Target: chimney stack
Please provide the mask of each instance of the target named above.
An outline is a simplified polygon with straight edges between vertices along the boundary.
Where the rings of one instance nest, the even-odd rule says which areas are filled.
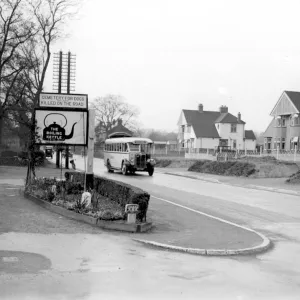
[[[222,113],[228,113],[228,107],[227,106],[223,106],[223,105],[219,108],[219,112]]]
[[[198,111],[201,113],[203,113],[203,104],[199,104],[198,107]]]
[[[237,118],[239,123],[240,121],[241,123],[241,113],[239,112]]]

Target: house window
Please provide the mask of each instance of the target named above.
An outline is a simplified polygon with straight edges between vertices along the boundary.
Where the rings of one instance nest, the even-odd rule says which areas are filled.
[[[286,149],[285,148],[285,138],[282,138],[281,141],[282,150]]]
[[[185,131],[185,125],[183,125],[181,126],[182,132],[183,134]]]
[[[282,122],[281,123],[282,127],[286,127],[286,119],[284,118],[282,118]]]
[[[276,119],[276,127],[280,127],[281,125],[281,119]]]
[[[236,144],[237,146],[236,141],[236,140],[233,140],[233,149],[236,149]]]
[[[294,118],[294,116],[291,120],[291,124],[292,126],[299,125],[300,123],[300,117],[299,116],[297,117]]]
[[[231,133],[236,133],[237,131],[237,124],[231,124]]]

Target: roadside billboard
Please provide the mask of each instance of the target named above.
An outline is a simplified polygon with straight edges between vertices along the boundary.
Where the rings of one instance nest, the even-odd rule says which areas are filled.
[[[81,110],[88,109],[88,95],[86,94],[68,94],[46,93],[41,93],[39,99],[39,106],[42,108],[49,108],[51,107],[56,108],[77,109]]]
[[[35,110],[36,130],[36,144],[59,145],[87,146],[88,119],[88,111],[66,110],[56,110],[39,108]]]

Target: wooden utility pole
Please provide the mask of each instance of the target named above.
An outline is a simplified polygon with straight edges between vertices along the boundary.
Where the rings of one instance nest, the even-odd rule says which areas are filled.
[[[75,61],[75,56],[69,51],[66,55],[61,51],[54,56],[54,75],[57,76],[53,78],[57,80],[52,89],[57,90],[58,94],[64,93],[71,94],[71,91],[74,91],[75,69],[76,64]],[[69,146],[66,146],[65,151],[66,151],[65,162],[65,168],[69,170]],[[56,161],[56,167],[59,168],[60,164],[60,153],[62,150],[62,148],[58,146],[57,148]]]

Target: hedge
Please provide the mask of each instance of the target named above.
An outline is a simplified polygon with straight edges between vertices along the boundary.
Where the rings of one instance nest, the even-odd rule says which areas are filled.
[[[146,220],[146,216],[150,199],[150,195],[146,192],[139,188],[130,185],[125,183],[98,176],[94,176],[94,180],[93,185],[95,190],[101,195],[107,197],[121,205],[125,209],[126,204],[139,204],[139,211],[137,215],[137,219],[141,221]],[[71,181],[76,183],[84,184],[84,172],[79,172],[69,171],[64,173],[67,181]]]

